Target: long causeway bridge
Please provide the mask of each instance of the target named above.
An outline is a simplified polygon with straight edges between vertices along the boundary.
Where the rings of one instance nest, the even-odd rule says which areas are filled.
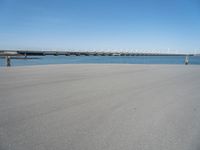
[[[27,56],[45,56],[52,55],[57,56],[61,55],[68,56],[186,56],[185,63],[186,64],[190,63],[189,62],[188,56],[194,56],[194,54],[182,54],[164,53],[151,53],[133,52],[116,52],[98,51],[61,51],[43,51],[25,50],[0,50],[0,57],[5,57],[6,61],[6,66],[11,66],[11,58],[18,57],[24,57],[26,60]]]
[[[98,51],[78,51],[44,51],[26,50],[0,50],[0,56],[43,56],[52,55],[57,56],[61,55],[70,56],[187,56],[193,56],[193,54],[182,54],[164,53],[155,53],[137,52],[116,52]]]

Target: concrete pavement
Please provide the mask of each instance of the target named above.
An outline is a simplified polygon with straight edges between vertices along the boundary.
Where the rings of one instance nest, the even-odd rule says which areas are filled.
[[[187,66],[181,65],[122,65],[118,64],[114,65],[58,65],[36,66],[0,68],[0,150],[123,150],[200,150],[200,66],[191,65]]]

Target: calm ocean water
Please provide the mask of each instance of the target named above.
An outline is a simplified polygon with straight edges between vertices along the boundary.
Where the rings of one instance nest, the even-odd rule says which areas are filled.
[[[93,63],[102,64],[106,63],[119,64],[184,64],[184,61],[185,57],[183,56],[42,56],[32,57],[28,56],[33,59],[12,59],[11,62],[12,66],[18,66],[37,65],[56,64],[80,64]],[[189,57],[190,64],[192,64],[196,65],[196,64],[200,65],[200,56],[193,56]],[[0,58],[0,67],[5,66],[5,59]]]

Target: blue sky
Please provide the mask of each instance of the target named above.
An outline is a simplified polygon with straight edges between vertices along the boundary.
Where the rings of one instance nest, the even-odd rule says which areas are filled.
[[[59,50],[70,49],[87,49],[106,50],[110,49],[127,50],[136,50],[141,51],[148,50],[177,51],[189,52],[200,51],[200,0],[0,0],[0,49],[55,49]]]

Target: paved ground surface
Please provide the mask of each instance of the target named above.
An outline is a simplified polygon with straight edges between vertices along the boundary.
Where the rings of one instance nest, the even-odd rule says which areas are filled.
[[[42,66],[3,68],[0,69],[0,150],[200,150],[200,66],[168,65],[59,65],[55,66],[52,65],[48,66]]]

